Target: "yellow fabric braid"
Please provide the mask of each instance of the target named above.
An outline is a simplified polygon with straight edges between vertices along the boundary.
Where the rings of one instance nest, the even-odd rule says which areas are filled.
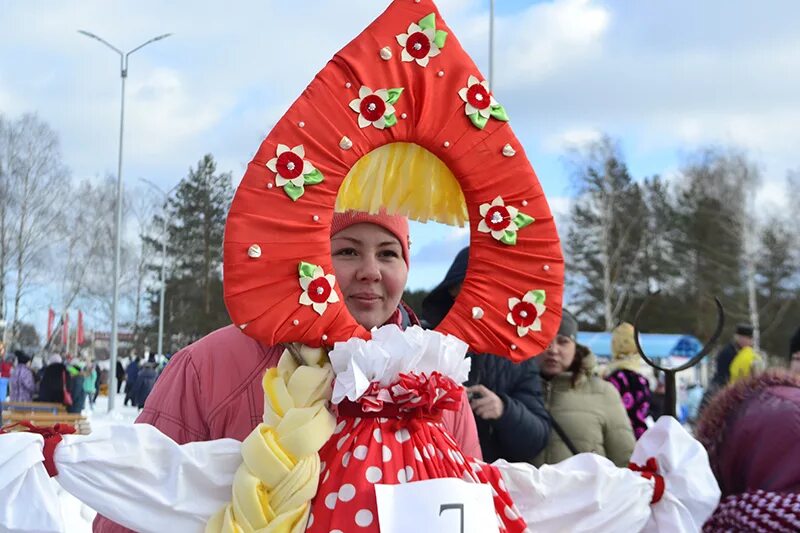
[[[423,223],[429,220],[455,226],[463,227],[468,220],[465,200],[458,181],[448,167],[432,153],[414,143],[395,142],[382,146],[361,157],[349,172],[341,186],[336,200],[336,211],[356,210],[375,214],[383,207],[388,213],[403,215]]]
[[[212,517],[206,525],[206,533],[300,533],[305,531],[311,500],[317,492],[320,469],[319,451],[334,432],[335,418],[326,407],[330,398],[333,373],[325,353],[320,349],[314,349],[303,346],[298,350],[306,364],[299,366],[288,350],[284,351],[276,368],[269,369],[265,374],[262,382],[265,394],[264,422],[254,429],[241,445],[243,462],[235,474],[232,490],[232,501]]]

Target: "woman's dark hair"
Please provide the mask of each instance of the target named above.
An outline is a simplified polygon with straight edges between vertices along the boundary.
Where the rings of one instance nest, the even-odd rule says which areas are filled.
[[[571,384],[574,387],[583,371],[583,360],[591,353],[588,347],[575,342],[575,356],[572,363],[567,370],[572,373]]]

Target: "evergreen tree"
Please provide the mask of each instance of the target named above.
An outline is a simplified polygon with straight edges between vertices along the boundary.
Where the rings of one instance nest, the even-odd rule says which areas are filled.
[[[230,173],[218,173],[212,154],[205,155],[180,183],[168,206],[169,219],[168,228],[168,270],[166,278],[165,311],[165,349],[172,351],[230,322],[223,300],[222,281],[222,256],[225,221],[233,194]],[[151,292],[151,314],[154,318],[153,330],[157,328],[159,291],[157,286]],[[152,245],[154,257],[158,257],[155,250],[160,250],[160,242],[157,238],[148,238]],[[162,220],[156,215],[153,225],[154,229],[161,227]]]
[[[728,149],[705,148],[689,156],[682,170],[682,181],[679,186],[679,199],[676,220],[680,233],[676,254],[683,273],[680,279],[680,290],[682,294],[682,307],[688,315],[694,317],[689,327],[691,332],[703,338],[710,336],[716,323],[716,312],[712,298],[719,297],[725,308],[729,329],[737,322],[749,321],[745,272],[745,224],[755,224],[755,213],[748,213],[748,193],[759,175],[753,164],[740,152]]]

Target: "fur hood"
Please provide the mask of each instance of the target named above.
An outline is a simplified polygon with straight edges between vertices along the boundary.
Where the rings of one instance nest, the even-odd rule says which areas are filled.
[[[708,451],[711,464],[725,496],[757,489],[780,491],[800,490],[800,463],[796,459],[800,450],[800,377],[783,370],[769,370],[762,374],[744,379],[720,391],[703,411],[697,425],[696,437]]]

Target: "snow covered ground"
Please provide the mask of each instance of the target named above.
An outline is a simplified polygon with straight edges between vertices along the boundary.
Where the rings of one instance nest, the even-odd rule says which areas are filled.
[[[98,397],[94,411],[85,410],[84,414],[89,418],[92,430],[114,424],[132,424],[138,414],[138,408],[123,405],[124,399],[124,393],[115,397],[115,409],[113,413],[108,413],[108,397]],[[90,533],[92,521],[97,513],[93,510],[59,488],[59,495],[66,533]],[[57,484],[55,480],[50,481]]]

